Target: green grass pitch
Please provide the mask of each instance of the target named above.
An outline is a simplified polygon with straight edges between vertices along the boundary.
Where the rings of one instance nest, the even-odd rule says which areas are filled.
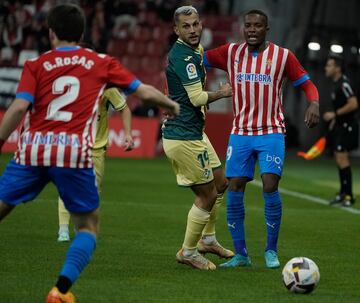
[[[182,244],[187,213],[193,201],[193,196],[190,190],[177,187],[169,163],[164,159],[147,160],[107,159],[101,206],[101,229],[96,251],[92,261],[72,289],[80,303],[167,302],[171,303],[214,302],[306,302],[348,302],[360,302],[360,215],[282,194],[283,206],[283,218],[279,244],[279,254],[282,265],[280,269],[270,270],[265,268],[263,254],[265,234],[261,188],[249,184],[245,196],[247,245],[253,264],[252,268],[221,269],[211,272],[204,272],[176,263],[175,254]],[[46,295],[55,282],[63,261],[68,244],[57,244],[57,195],[53,185],[49,185],[34,202],[20,206],[0,224],[0,303],[16,303],[43,302]],[[337,189],[337,173],[333,161],[324,157],[311,161],[296,159],[290,155],[286,161],[281,187],[325,199],[332,198]],[[294,256],[305,256],[314,260],[320,268],[321,278],[318,288],[311,295],[297,295],[289,293],[282,284],[281,271],[283,265]],[[223,204],[217,228],[217,237],[226,247],[232,247],[231,239],[226,226],[226,208]],[[359,209],[360,199],[360,178],[359,161],[353,165],[354,186],[358,201],[353,208]],[[0,156],[0,172],[2,172],[11,155]],[[210,255],[211,260],[218,264],[223,261]]]

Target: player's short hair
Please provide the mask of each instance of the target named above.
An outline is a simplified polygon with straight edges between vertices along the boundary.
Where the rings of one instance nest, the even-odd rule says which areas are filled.
[[[337,67],[340,67],[342,73],[343,72],[344,72],[345,67],[345,63],[342,55],[334,53],[330,53],[328,57],[328,60],[334,60],[334,62]]]
[[[61,40],[71,42],[79,42],[81,39],[85,29],[85,18],[82,10],[78,6],[71,4],[62,4],[64,5],[59,5],[50,10],[47,19],[48,27],[52,29],[55,33],[58,39]]]
[[[257,9],[252,9],[254,10],[251,10],[245,13],[244,16],[244,17],[248,15],[252,15],[255,14],[260,15],[264,17],[266,26],[268,25],[268,17],[265,13],[265,12],[262,11]]]
[[[179,21],[179,17],[180,15],[184,15],[189,16],[194,13],[195,14],[199,16],[198,12],[195,7],[191,6],[182,6],[178,8],[177,8],[174,13],[173,20],[174,18],[174,22],[176,25]]]

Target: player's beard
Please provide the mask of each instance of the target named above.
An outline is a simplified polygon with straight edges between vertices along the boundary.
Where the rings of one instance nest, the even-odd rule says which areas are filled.
[[[190,46],[191,46],[195,48],[197,48],[199,46],[201,38],[201,34],[200,34],[197,40],[197,42],[193,43],[195,42],[191,42],[190,37],[187,42]]]
[[[200,42],[200,41],[197,43],[189,43],[189,45],[195,48],[197,48],[199,46]]]

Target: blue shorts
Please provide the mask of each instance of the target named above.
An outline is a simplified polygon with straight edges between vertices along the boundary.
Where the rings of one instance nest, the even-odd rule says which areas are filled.
[[[281,177],[283,167],[285,152],[285,143],[283,134],[273,134],[253,136],[236,135],[232,134],[229,139],[226,160],[226,172],[225,170],[226,177],[246,177],[251,181],[254,177],[255,164],[258,159],[260,168],[260,174],[268,173],[275,174]]]
[[[93,168],[82,169],[72,168],[27,166],[18,164],[12,159],[7,166],[3,174],[0,178],[0,199],[6,203],[11,205],[15,205],[35,199],[49,181],[53,182],[57,188],[60,196],[64,202],[66,209],[73,213],[81,213],[93,211],[99,207],[99,197]]]

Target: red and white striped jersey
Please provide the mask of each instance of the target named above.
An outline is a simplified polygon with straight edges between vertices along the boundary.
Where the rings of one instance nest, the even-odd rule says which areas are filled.
[[[289,78],[293,82],[294,86],[298,86],[310,78],[295,56],[290,50],[280,47],[270,42],[265,50],[259,53],[253,53],[249,52],[247,43],[238,44],[230,43],[205,52],[204,59],[204,65],[217,68],[227,71],[232,86],[233,94],[233,107],[234,119],[233,123],[232,134],[246,135],[259,135],[275,133],[285,133],[282,97],[282,91],[285,77]]]
[[[128,93],[133,92],[141,83],[115,59],[106,55],[97,53],[91,50],[73,46],[67,46],[50,51],[33,60],[28,60],[25,64],[17,91],[16,98],[25,100],[32,103],[24,119],[18,144],[18,149],[15,154],[16,162],[23,165],[68,167],[75,168],[87,168],[92,167],[91,152],[95,137],[98,103],[106,84],[119,87]]]

